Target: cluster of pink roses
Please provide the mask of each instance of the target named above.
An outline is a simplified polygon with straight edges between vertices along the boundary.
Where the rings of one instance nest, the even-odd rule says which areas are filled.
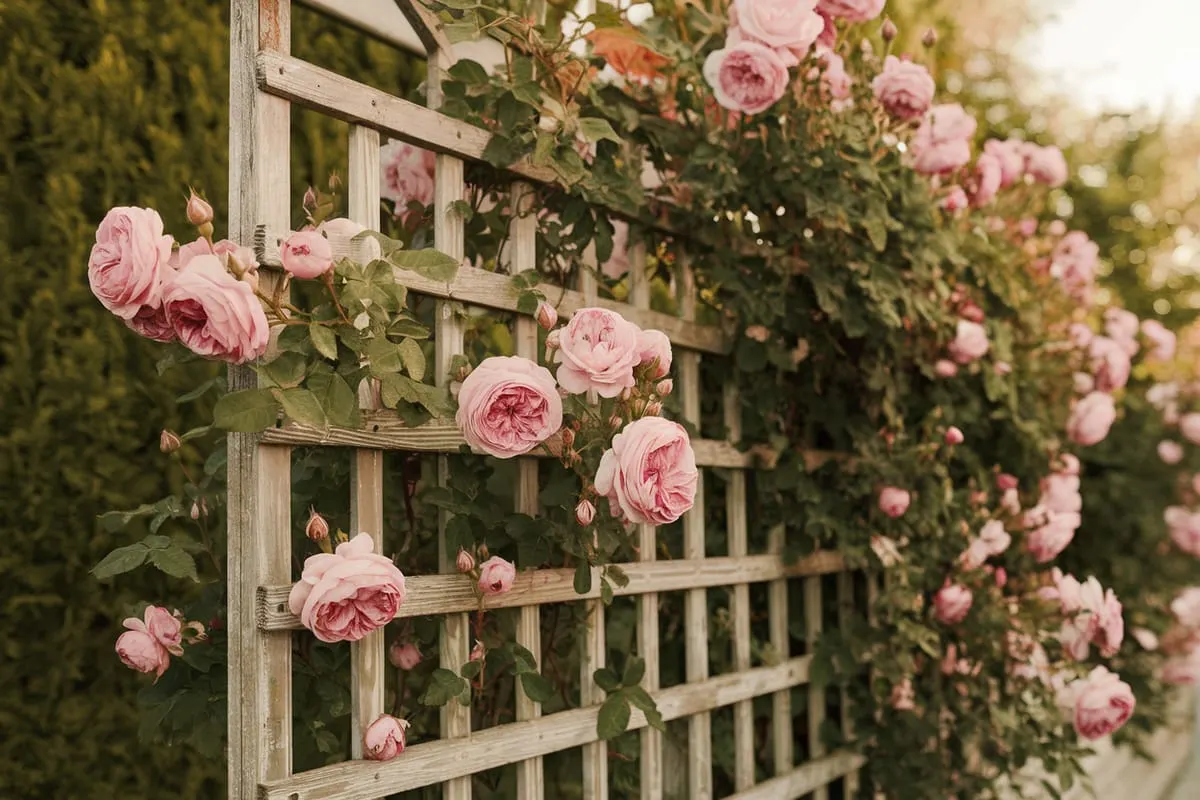
[[[1060,457],[1063,466],[1045,478],[1041,484],[1041,494],[1036,505],[1025,512],[1023,520],[1025,526],[1029,531],[1026,541],[1026,548],[1038,563],[1046,563],[1053,560],[1070,544],[1082,522],[1081,512],[1082,500],[1080,493],[1080,463],[1074,455],[1066,454]]]
[[[1056,568],[1052,572],[1053,586],[1044,587],[1038,594],[1045,599],[1058,602],[1064,618],[1059,638],[1065,652],[1073,659],[1081,661],[1087,658],[1090,644],[1096,644],[1100,649],[1101,655],[1107,658],[1116,654],[1124,638],[1124,623],[1121,604],[1111,589],[1105,590],[1094,576],[1081,583],[1073,576],[1064,574]]]
[[[196,622],[184,623],[180,617],[159,606],[147,606],[142,619],[131,617],[124,620],[123,625],[127,630],[116,641],[115,649],[120,659],[127,667],[142,673],[154,673],[157,679],[169,668],[171,656],[183,656],[182,645],[185,631],[191,631],[190,642],[204,638],[204,626]]]

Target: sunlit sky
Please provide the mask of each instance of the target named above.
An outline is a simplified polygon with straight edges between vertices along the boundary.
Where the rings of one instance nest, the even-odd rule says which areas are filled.
[[[1172,108],[1178,112],[1188,111],[1200,98],[1200,0],[1061,0],[1062,10],[1026,42],[1022,52],[1045,77],[1047,90],[1069,94],[1087,110],[1129,110],[1145,105],[1156,111]]]

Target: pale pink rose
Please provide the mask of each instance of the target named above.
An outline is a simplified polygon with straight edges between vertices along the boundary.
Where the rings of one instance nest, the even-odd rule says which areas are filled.
[[[1137,627],[1130,630],[1131,634],[1137,643],[1144,649],[1152,652],[1157,650],[1159,646],[1159,640],[1156,634],[1148,629]]]
[[[1170,609],[1181,625],[1190,628],[1200,628],[1200,587],[1189,587],[1181,591],[1171,602]]]
[[[902,561],[902,556],[894,540],[888,537],[880,535],[873,535],[870,540],[870,547],[885,568],[894,566]]]
[[[1188,654],[1173,656],[1167,659],[1163,664],[1161,671],[1161,678],[1167,684],[1192,686],[1200,682],[1200,650],[1195,650]]]
[[[970,201],[974,207],[979,208],[990,204],[995,198],[1001,186],[1003,171],[1002,164],[996,156],[985,152],[977,158],[975,172],[975,189]]]
[[[1020,141],[1012,139],[1004,140],[990,139],[984,143],[984,152],[996,158],[1001,168],[1001,175],[1000,188],[1010,187],[1020,179],[1024,173],[1025,167],[1025,160]],[[1023,229],[1023,234],[1030,237],[1036,230],[1036,220],[1033,220],[1032,230]]]
[[[108,212],[98,227],[88,263],[88,279],[92,292],[106,309],[124,320],[132,319],[145,306],[156,307],[161,303],[162,286],[171,252],[172,238],[163,234],[163,222],[155,210],[135,207],[115,207]]]
[[[881,490],[878,499],[878,506],[883,513],[894,519],[903,515],[909,507],[911,500],[910,492],[897,487],[889,486]]]
[[[819,9],[830,17],[844,19],[850,22],[864,22],[879,17],[887,0],[819,0]]]
[[[130,621],[142,625],[142,621],[135,618],[125,619],[125,627],[130,628],[117,639],[115,649],[122,663],[133,670],[147,674],[152,672],[156,674],[156,679],[162,675],[170,665],[170,656],[167,650],[146,630],[133,629],[130,625]]]
[[[389,761],[403,752],[406,746],[406,731],[409,726],[408,721],[386,714],[382,714],[366,728],[363,740],[363,754],[366,759],[378,761]]]
[[[368,533],[360,533],[349,541],[338,545],[333,554],[321,553],[306,558],[300,581],[293,586],[288,599],[289,608],[318,639],[326,642],[357,641],[391,621],[406,598],[405,578],[390,558],[374,553],[374,542]]]
[[[251,248],[238,245],[229,239],[215,241],[210,249],[211,253],[221,258],[222,263],[227,269],[231,269],[231,261],[235,261],[237,269],[253,271],[258,269],[259,265]],[[185,263],[181,262],[179,268],[183,267]],[[184,248],[181,248],[181,255]]]
[[[959,318],[957,323],[955,339],[948,345],[948,351],[952,359],[960,364],[967,364],[980,358],[988,352],[990,346],[985,328],[980,324]]]
[[[989,555],[988,544],[979,538],[974,538],[970,542],[967,548],[960,555],[958,561],[960,567],[965,570],[973,570],[982,567]]]
[[[1110,734],[1120,728],[1132,716],[1136,703],[1131,688],[1103,666],[1098,666],[1086,678],[1076,682],[1080,684],[1073,691],[1073,722],[1077,733],[1085,739],[1094,740]]]
[[[629,231],[628,223],[615,218],[611,223],[613,227],[612,242],[612,250],[610,256],[601,266],[601,272],[611,280],[618,280],[630,270],[630,265],[628,245]]]
[[[1111,395],[1101,392],[1092,392],[1077,402],[1067,423],[1067,433],[1072,442],[1084,446],[1091,446],[1105,440],[1116,417],[1115,403]]]
[[[946,378],[953,377],[958,373],[958,366],[954,362],[947,359],[940,359],[934,364],[935,374],[939,377]]]
[[[1053,252],[1052,274],[1062,281],[1064,287],[1070,295],[1081,302],[1090,302],[1091,290],[1094,283],[1099,257],[1099,246],[1088,238],[1087,234],[1079,231],[1072,231],[1062,238]]]
[[[280,254],[283,269],[298,279],[314,279],[320,277],[333,268],[333,255],[331,245],[326,237],[314,230],[292,232],[281,245]]]
[[[1038,563],[1046,563],[1054,559],[1069,545],[1081,523],[1081,515],[1076,512],[1055,512],[1043,511],[1042,516],[1045,521],[1029,533],[1026,544],[1027,548]]]
[[[968,207],[970,202],[964,189],[957,185],[950,188],[940,204],[942,209],[953,214]]]
[[[970,162],[970,140],[974,135],[978,124],[959,104],[943,104],[931,107],[911,141],[909,149],[913,156],[913,169],[924,174],[939,174],[954,171]]]
[[[951,625],[957,624],[963,621],[969,612],[973,602],[973,595],[970,589],[958,584],[947,584],[935,594],[933,603],[935,616],[938,621],[944,624]]]
[[[388,653],[390,663],[398,669],[411,670],[421,663],[422,657],[419,649],[410,642],[394,641],[391,646]]]
[[[468,445],[473,449],[504,459],[527,454],[562,427],[562,401],[550,371],[525,358],[492,356],[484,360],[462,381],[458,396],[458,408],[455,419]]]
[[[730,25],[727,36],[727,45],[734,45],[744,41],[756,43],[772,49],[789,65],[797,64],[805,55],[824,29],[824,19],[814,11],[816,0],[734,0],[729,9]]]
[[[820,82],[833,100],[831,107],[834,111],[842,110],[848,106],[854,81],[845,68],[844,59],[834,51],[825,49],[821,51],[818,57],[818,61],[822,66],[820,73]]]
[[[1105,310],[1104,315],[1106,333],[1113,339],[1119,341],[1132,340],[1136,338],[1139,328],[1139,321],[1136,315],[1129,311],[1121,308],[1112,307]]]
[[[1032,143],[1024,143],[1023,148],[1025,159],[1025,172],[1031,176],[1036,181],[1054,187],[1059,187],[1066,182],[1069,172],[1065,159],[1060,149],[1054,146],[1042,147]]]
[[[1163,513],[1168,525],[1170,538],[1182,551],[1200,558],[1200,514],[1194,514],[1185,509],[1178,507],[1170,507]]]
[[[402,217],[408,214],[410,204],[415,203],[425,207],[431,205],[434,197],[434,177],[436,157],[433,153],[400,141],[390,141],[380,149],[381,183],[381,197],[394,203],[396,217]]]
[[[1059,640],[1064,652],[1072,659],[1076,661],[1082,661],[1087,658],[1091,639],[1094,634],[1094,618],[1086,614],[1082,614],[1073,619],[1064,621],[1059,634]]]
[[[180,656],[184,653],[181,646],[182,638],[182,622],[165,608],[157,606],[148,606],[144,612],[144,622],[146,630],[172,655]]]
[[[1096,336],[1092,340],[1088,350],[1091,367],[1095,380],[1096,391],[1111,392],[1124,387],[1130,375],[1131,367],[1130,356],[1120,343],[1106,336]]]
[[[1180,431],[1184,438],[1193,444],[1200,445],[1200,412],[1190,412],[1181,416],[1179,420],[1179,425]]]
[[[660,330],[642,330],[638,337],[639,365],[656,365],[650,377],[654,379],[664,378],[669,372],[672,364],[672,349],[669,337]]]
[[[1177,442],[1169,440],[1163,440],[1158,443],[1157,448],[1157,453],[1160,459],[1167,465],[1176,465],[1183,459],[1184,453],[1183,447]]]
[[[1080,493],[1080,476],[1066,473],[1052,473],[1041,481],[1041,496],[1038,504],[1053,512],[1080,512],[1082,507],[1082,499]]]
[[[1123,640],[1124,634],[1123,607],[1110,587],[1106,592],[1103,604],[1097,613],[1098,621],[1098,629],[1096,643],[1100,646],[1102,657],[1111,658],[1118,651]]]
[[[124,323],[127,327],[145,338],[164,343],[169,343],[177,338],[174,330],[166,316],[165,311],[161,304],[156,306],[142,306],[132,318],[124,319]]]
[[[1054,585],[1054,597],[1059,602],[1061,610],[1064,615],[1071,615],[1080,611],[1084,606],[1083,585],[1072,575],[1063,573],[1059,568],[1054,567],[1051,574]]]
[[[709,54],[704,64],[703,72],[717,102],[726,109],[747,114],[759,114],[774,105],[786,92],[789,78],[787,65],[774,50],[753,42],[745,41]]]
[[[1000,520],[991,520],[980,529],[979,540],[983,542],[990,556],[1002,555],[1011,545],[1012,538]]]
[[[936,87],[932,77],[925,66],[889,55],[885,60],[883,71],[872,80],[872,89],[876,98],[889,115],[904,121],[919,119],[931,106]]]
[[[516,569],[514,564],[499,556],[493,556],[480,565],[480,576],[478,582],[479,589],[485,595],[497,595],[506,593],[511,590],[516,576]]]
[[[191,259],[185,267],[174,274],[163,288],[163,306],[165,314],[182,344],[197,354],[241,365],[259,357],[267,350],[269,331],[266,315],[252,288],[229,274],[215,255],[200,255]]]
[[[644,417],[630,423],[613,438],[612,445],[602,456],[594,481],[598,493],[607,497],[614,516],[619,511],[629,523],[664,525],[675,521],[693,506],[698,483],[698,471],[687,431],[677,423],[658,417]]]
[[[1176,351],[1177,337],[1175,333],[1167,328],[1160,322],[1156,320],[1146,320],[1141,323],[1141,332],[1149,340],[1151,347],[1147,354],[1147,358],[1156,361],[1169,361],[1173,359]]]
[[[1092,341],[1094,334],[1090,327],[1083,323],[1072,323],[1069,329],[1069,337],[1072,345],[1079,349],[1084,349],[1088,348]]]
[[[902,711],[912,711],[915,707],[915,694],[911,679],[905,678],[901,683],[893,686],[890,698],[890,703],[895,710]]]
[[[600,308],[585,308],[577,311],[566,327],[560,330],[556,360],[560,364],[557,374],[558,384],[569,393],[577,394],[592,391],[606,398],[616,397],[625,389],[635,386],[634,369],[640,361],[640,329],[615,312]]]

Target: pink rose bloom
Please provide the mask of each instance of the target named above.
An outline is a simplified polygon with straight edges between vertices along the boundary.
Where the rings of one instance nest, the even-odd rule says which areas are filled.
[[[820,81],[834,101],[830,106],[836,111],[848,106],[854,80],[846,71],[843,57],[831,50],[824,50],[819,53],[818,60],[822,66],[820,73]]]
[[[157,211],[135,207],[115,207],[106,214],[96,232],[96,242],[91,251],[88,264],[88,279],[92,292],[106,309],[124,320],[132,319],[145,306],[156,307],[160,304],[164,274],[171,255],[171,237],[164,235],[162,221]]]
[[[774,50],[788,66],[798,64],[824,30],[825,20],[814,10],[817,0],[735,0],[729,8],[730,26],[727,36],[727,46],[745,42],[755,43]]]
[[[1069,172],[1065,159],[1060,149],[1054,146],[1042,147],[1032,143],[1024,143],[1023,150],[1025,158],[1025,172],[1031,176],[1036,181],[1054,187],[1059,187],[1066,182]]]
[[[932,103],[936,85],[925,66],[889,55],[885,60],[883,71],[872,80],[872,89],[876,98],[888,114],[897,119],[907,121],[918,119],[928,111]]]
[[[1200,445],[1200,413],[1196,412],[1191,412],[1181,416],[1179,420],[1179,425],[1180,431],[1184,438],[1193,444]]]
[[[850,22],[864,22],[879,17],[887,0],[820,0],[819,9],[830,17],[844,19]]]
[[[1060,241],[1053,252],[1052,274],[1059,278],[1070,295],[1081,302],[1090,302],[1090,291],[1095,279],[1099,255],[1099,246],[1084,233],[1079,231],[1068,232]]]
[[[639,365],[656,365],[651,375],[653,379],[663,378],[669,373],[672,363],[672,349],[669,337],[660,330],[644,330],[639,333],[638,341],[639,357]]]
[[[1200,558],[1200,514],[1194,514],[1181,507],[1169,507],[1164,513],[1164,518],[1167,523],[1170,537],[1175,544],[1183,551]]]
[[[1123,640],[1124,634],[1123,607],[1111,588],[1106,591],[1103,604],[1097,612],[1098,628],[1096,642],[1101,649],[1101,655],[1106,658],[1110,658],[1116,654]]]
[[[1008,549],[1012,541],[1012,536],[1007,531],[1000,520],[991,520],[980,529],[979,539],[985,546],[990,557],[1000,555]]]
[[[399,141],[391,141],[380,148],[381,178],[381,196],[394,204],[396,217],[407,216],[411,202],[427,207],[433,203],[436,154]]]
[[[237,271],[255,271],[260,266],[251,248],[240,246],[228,239],[219,240],[210,245],[208,241],[201,237],[191,242],[181,245],[169,262],[174,269],[183,269],[197,255],[216,255],[227,270],[234,272],[230,261],[236,261]]]
[[[959,557],[958,562],[961,568],[965,570],[972,570],[980,568],[985,562],[989,555],[988,545],[981,538],[973,538],[969,543],[967,548]]]
[[[1118,342],[1106,336],[1097,336],[1092,339],[1089,349],[1089,356],[1094,377],[1096,391],[1111,392],[1124,387],[1129,379],[1131,368],[1131,361],[1127,350]]]
[[[1146,358],[1157,361],[1169,361],[1173,359],[1176,351],[1177,341],[1176,334],[1164,326],[1161,322],[1152,319],[1141,322],[1141,332],[1149,340],[1151,347]]]
[[[940,359],[934,364],[935,374],[939,377],[946,378],[953,377],[958,373],[958,367],[954,362],[947,359]]]
[[[759,114],[774,105],[786,92],[789,78],[787,65],[775,51],[754,42],[746,41],[710,53],[704,64],[703,71],[706,80],[712,88],[714,97],[720,105],[727,109],[748,114]]]
[[[1001,168],[1001,175],[1000,188],[1007,188],[1017,182],[1024,174],[1025,160],[1021,142],[1013,139],[1004,140],[990,139],[984,143],[984,153],[996,158]],[[1036,220],[1033,220],[1032,230],[1022,231],[1027,237],[1036,231]]]
[[[1072,323],[1069,329],[1069,338],[1071,343],[1075,348],[1082,349],[1088,348],[1094,336],[1094,334],[1090,327],[1083,323]]]
[[[1131,634],[1137,643],[1144,649],[1152,652],[1157,650],[1159,646],[1159,641],[1158,637],[1154,632],[1141,627],[1131,629]]]
[[[595,478],[596,491],[608,498],[614,514],[619,510],[628,522],[661,525],[674,522],[693,506],[698,483],[698,471],[687,431],[677,423],[658,417],[644,417],[630,423],[612,439],[612,447],[603,454]]]
[[[1064,453],[1059,455],[1058,459],[1061,465],[1060,472],[1070,475],[1079,475],[1081,472],[1081,464],[1079,460],[1075,455],[1068,453]]]
[[[974,207],[979,208],[990,204],[995,198],[1001,186],[1003,170],[1000,160],[995,156],[985,152],[979,156],[976,162],[975,177],[975,190],[971,198],[971,202]]]
[[[941,201],[940,205],[942,209],[950,213],[955,213],[970,206],[970,202],[964,189],[957,185],[950,188],[947,194]]]
[[[1161,677],[1164,682],[1174,685],[1185,685],[1190,686],[1200,682],[1200,650],[1195,650],[1188,654],[1181,656],[1173,656],[1164,662],[1161,672]]]
[[[911,497],[908,491],[893,486],[889,486],[881,490],[878,499],[878,505],[881,511],[891,518],[898,518],[906,512],[910,504]]]
[[[1038,563],[1046,563],[1054,559],[1069,545],[1081,523],[1081,515],[1076,512],[1052,512],[1034,508],[1028,514],[1034,518],[1040,518],[1041,524],[1029,533],[1026,544],[1028,550]]]
[[[241,365],[259,357],[266,351],[269,337],[268,321],[261,305],[249,284],[239,281],[227,272],[216,255],[200,255],[193,258],[166,283],[163,289],[163,307],[167,319],[184,345],[197,354]]]
[[[374,542],[368,533],[360,533],[348,542],[340,543],[333,554],[321,553],[306,558],[300,581],[293,586],[288,599],[289,608],[318,639],[326,642],[357,641],[391,621],[406,598],[405,578],[390,558],[374,553]]]
[[[316,230],[292,232],[281,246],[281,262],[285,271],[300,279],[314,279],[320,277],[333,268],[333,254],[329,240]]]
[[[464,380],[459,391],[456,420],[470,448],[504,459],[527,454],[562,427],[562,401],[550,371],[523,357],[494,357],[483,360]]]
[[[165,608],[157,606],[149,606],[145,609],[143,623],[146,631],[158,641],[170,654],[178,656],[183,654],[182,645],[182,622]],[[133,630],[139,630],[139,627],[131,627],[130,623],[137,623],[136,618],[131,618],[125,621],[125,626]]]
[[[1089,740],[1096,740],[1112,733],[1125,724],[1132,715],[1136,704],[1130,687],[1103,666],[1098,666],[1087,677],[1073,682],[1064,689],[1072,702],[1074,728],[1080,736]]]
[[[1067,433],[1072,442],[1084,446],[1091,446],[1105,440],[1116,417],[1115,403],[1111,395],[1101,392],[1092,392],[1077,402],[1067,423]]]
[[[164,309],[160,304],[156,306],[142,306],[132,318],[124,319],[124,324],[136,333],[151,340],[166,343],[173,342],[177,338],[174,329],[167,318]]]
[[[479,589],[485,595],[498,595],[506,593],[511,590],[516,576],[516,569],[514,564],[499,556],[493,556],[480,565]]]
[[[615,312],[600,308],[585,308],[577,311],[565,328],[561,329],[556,359],[560,366],[556,375],[559,385],[568,392],[575,394],[593,391],[605,398],[617,397],[624,389],[635,386],[634,369],[640,361],[640,329]]]
[[[1167,465],[1176,465],[1181,461],[1184,455],[1183,447],[1177,442],[1169,440],[1163,440],[1158,443],[1157,448],[1157,453],[1160,459]]]
[[[1136,315],[1129,311],[1121,308],[1111,307],[1104,312],[1105,327],[1106,333],[1113,339],[1119,341],[1134,340],[1139,330],[1139,321]]]
[[[1181,625],[1190,628],[1200,628],[1200,587],[1190,587],[1181,591],[1171,602],[1170,609]]]
[[[1041,496],[1038,504],[1053,512],[1080,512],[1082,505],[1082,500],[1080,494],[1080,476],[1066,473],[1054,473],[1041,480]]]
[[[403,752],[406,746],[406,731],[409,726],[408,721],[383,714],[370,724],[364,733],[363,745],[363,754],[366,759],[378,761],[389,761]]]
[[[962,319],[958,319],[955,338],[948,347],[949,354],[958,364],[967,364],[980,358],[988,352],[990,346],[985,328],[981,324]]]
[[[612,244],[612,251],[609,258],[600,267],[602,273],[611,280],[618,280],[628,272],[630,268],[628,245],[629,225],[621,220],[615,219],[611,221],[613,227]]]
[[[970,589],[958,584],[947,584],[935,594],[933,603],[935,616],[938,621],[944,624],[953,625],[962,622],[968,614],[973,602],[973,595]]]
[[[934,105],[926,115],[910,143],[914,170],[924,174],[940,174],[954,171],[970,162],[970,141],[976,132],[977,122],[958,104]]]
[[[147,630],[134,628],[130,623],[145,627],[142,621],[135,618],[125,619],[125,627],[130,629],[118,636],[115,647],[116,652],[123,664],[136,671],[148,674],[152,672],[156,674],[156,679],[164,673],[170,664],[170,654]]]
[[[411,670],[421,663],[422,657],[418,648],[410,642],[395,641],[389,649],[389,661],[396,669]]]
[[[946,444],[951,446],[961,444],[966,440],[962,430],[955,426],[951,426],[944,434],[944,441]]]
[[[905,678],[901,683],[893,686],[890,698],[890,703],[895,710],[902,711],[912,711],[915,707],[915,694],[911,679]]]

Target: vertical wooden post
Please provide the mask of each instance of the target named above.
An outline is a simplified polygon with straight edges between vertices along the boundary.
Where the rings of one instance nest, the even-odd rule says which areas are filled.
[[[811,654],[822,630],[822,589],[820,575],[804,578],[803,589],[804,594],[805,632],[807,651]],[[824,688],[810,682],[808,688],[808,722],[809,756],[812,761],[825,755],[825,747],[821,740],[820,730],[826,716],[825,695]],[[814,790],[813,800],[828,800],[828,789],[826,785]]]
[[[686,659],[686,675],[688,682],[697,682],[708,678],[708,624],[707,591],[702,588],[688,590],[685,597]],[[689,797],[693,800],[708,800],[712,794],[711,717],[707,711],[688,718],[688,773]],[[698,429],[700,422],[700,355],[692,350],[679,353],[677,360],[682,394],[683,418]],[[701,469],[694,507],[683,516],[684,559],[703,559],[705,555],[705,524],[704,473]],[[696,291],[694,275],[684,250],[678,250],[680,272],[680,305],[682,318],[689,321],[695,320]]]
[[[735,788],[740,791],[751,788],[755,781],[753,714],[752,700],[734,704]],[[744,471],[737,469],[731,471],[726,489],[726,512],[729,556],[734,559],[748,555],[748,540],[746,518],[746,481]],[[740,672],[751,668],[751,644],[749,588],[748,584],[737,584],[732,587],[731,607],[734,669]],[[730,378],[725,385],[724,400],[724,420],[728,440],[736,444],[742,437],[740,398],[735,380]]]
[[[228,435],[228,559],[229,611],[228,677],[229,797],[235,800],[252,800],[261,781],[289,776],[292,767],[291,638],[287,632],[259,632],[255,605],[258,585],[291,582],[290,447],[260,446],[252,434]],[[258,224],[286,231],[290,226],[289,102],[259,92],[254,67],[259,50],[287,53],[290,49],[290,0],[231,0],[230,35],[230,141],[229,236],[238,244],[253,247]],[[257,384],[255,373],[247,367],[230,368],[229,390],[252,388]],[[260,286],[271,292],[279,276],[263,273]]]
[[[776,776],[782,775],[791,770],[794,759],[794,747],[791,714],[792,710],[790,690],[783,690],[773,693],[772,732],[774,769]],[[785,661],[790,658],[790,643],[788,613],[788,585],[786,577],[770,581],[768,588],[768,607],[770,642],[780,660]],[[784,545],[785,527],[779,524],[769,532],[769,551],[782,559]]]
[[[838,573],[837,580],[839,620],[839,627],[846,628],[854,611],[853,573],[846,571]],[[848,741],[853,738],[854,732],[852,714],[849,704],[848,692],[842,688],[840,701],[841,711],[841,721],[843,733]],[[846,776],[845,785],[845,793],[848,798],[856,796],[859,786],[859,772],[855,770]]]

